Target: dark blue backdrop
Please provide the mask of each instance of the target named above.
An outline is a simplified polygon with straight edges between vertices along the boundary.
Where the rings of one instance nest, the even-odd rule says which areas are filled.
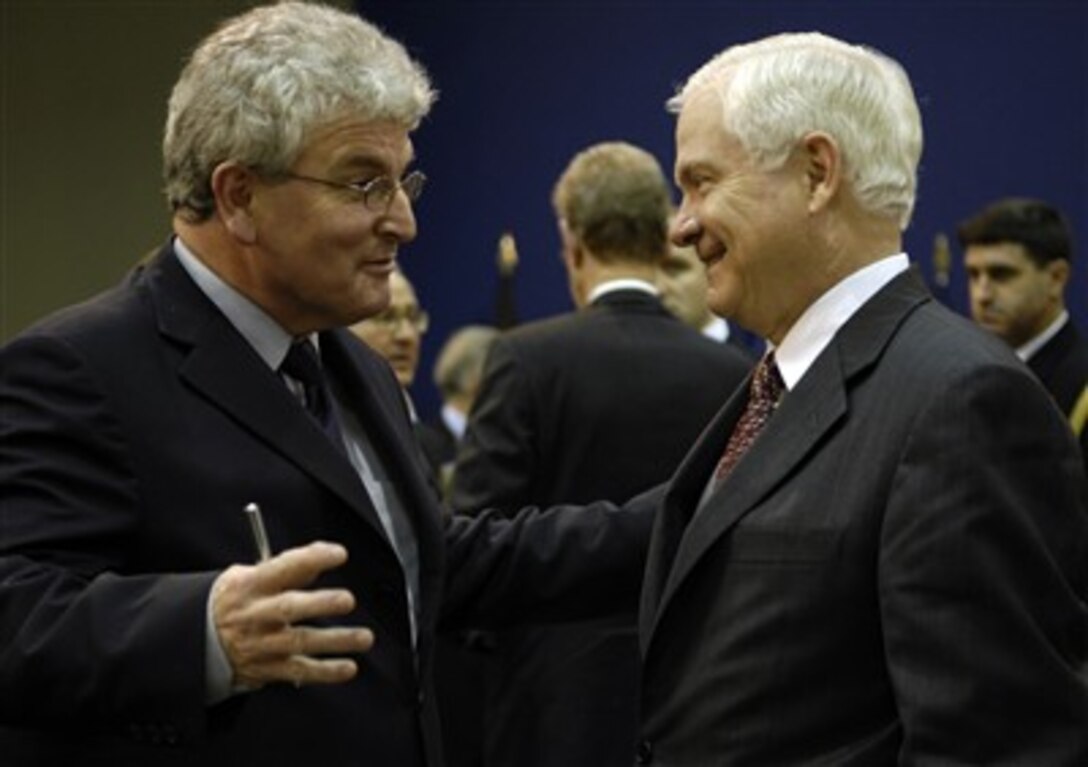
[[[521,260],[515,287],[522,319],[533,319],[570,309],[550,200],[551,186],[572,155],[594,141],[625,139],[653,151],[671,176],[673,118],[662,107],[677,85],[713,54],[730,44],[776,32],[816,30],[881,49],[906,66],[921,104],[926,134],[918,206],[905,243],[940,299],[966,312],[965,287],[954,232],[956,222],[995,197],[1010,195],[1038,196],[1050,200],[1069,214],[1081,245],[1069,302],[1079,325],[1088,328],[1088,3],[1029,0],[891,0],[687,2],[662,0],[637,2],[362,1],[358,11],[402,41],[430,71],[441,98],[416,136],[417,155],[431,182],[418,207],[420,234],[401,260],[433,319],[413,393],[424,416],[433,415],[438,400],[429,376],[434,356],[449,331],[463,323],[493,320],[496,282],[495,255],[498,236],[507,229],[516,234]],[[936,283],[932,266],[934,240],[942,232],[953,241],[951,279],[946,288]]]

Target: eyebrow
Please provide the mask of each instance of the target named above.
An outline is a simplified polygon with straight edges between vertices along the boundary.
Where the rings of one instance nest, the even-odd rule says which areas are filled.
[[[357,155],[344,159],[336,164],[346,172],[374,171],[380,173],[386,172],[387,164],[376,157],[363,155]]]
[[[392,175],[390,167],[386,160],[376,155],[368,154],[357,154],[343,158],[337,163],[337,167],[341,168],[346,172],[352,173],[363,172],[373,172],[378,175]],[[405,167],[410,168],[415,162],[415,156],[413,152],[409,157]]]
[[[674,183],[678,186],[682,187],[686,184],[694,183],[694,177],[703,173],[712,172],[713,169],[709,166],[707,162],[702,160],[692,160],[677,166],[674,172]]]

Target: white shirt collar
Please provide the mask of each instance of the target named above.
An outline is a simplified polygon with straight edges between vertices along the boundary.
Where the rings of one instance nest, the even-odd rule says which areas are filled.
[[[1017,348],[1015,352],[1022,361],[1026,362],[1057,334],[1068,320],[1069,316],[1067,310],[1063,310],[1057,318],[1041,333],[1023,345]]]
[[[635,278],[622,278],[603,282],[594,287],[589,294],[588,299],[588,303],[593,303],[605,294],[622,290],[636,290],[656,296],[660,293],[656,287],[647,281]]]
[[[819,355],[831,341],[840,328],[870,299],[891,280],[909,268],[909,260],[904,252],[879,260],[853,273],[828,290],[809,306],[789,330],[775,351],[775,359],[788,389],[793,389]]]
[[[730,328],[727,322],[721,317],[715,316],[701,329],[703,335],[715,341],[723,343],[727,341],[730,335]]]
[[[442,406],[441,415],[443,422],[458,442],[462,439],[467,427],[467,417],[463,412],[449,404]]]

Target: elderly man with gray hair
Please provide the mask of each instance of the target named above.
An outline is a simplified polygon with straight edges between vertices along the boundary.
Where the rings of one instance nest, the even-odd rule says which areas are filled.
[[[639,762],[666,765],[1088,765],[1088,488],[1072,433],[1045,390],[1004,344],[934,301],[912,268],[900,238],[914,206],[922,137],[920,113],[903,67],[871,49],[812,33],[778,35],[728,49],[699,69],[670,103],[677,117],[675,177],[683,195],[671,239],[694,248],[706,268],[710,308],[765,338],[772,346],[745,386],[723,406],[672,478],[655,522],[641,602],[642,724]]]

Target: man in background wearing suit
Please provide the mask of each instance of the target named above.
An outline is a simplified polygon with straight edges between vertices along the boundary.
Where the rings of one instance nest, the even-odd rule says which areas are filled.
[[[388,361],[398,381],[406,393],[414,381],[419,361],[421,341],[429,326],[429,316],[420,306],[414,287],[398,267],[391,274],[389,280],[389,303],[385,310],[350,326],[351,332]]]
[[[723,318],[713,314],[707,303],[707,285],[704,267],[691,246],[680,246],[670,243],[668,253],[658,270],[656,285],[661,292],[662,300],[667,309],[684,322],[716,342],[731,344],[749,356],[753,356],[753,352],[741,337],[739,332]]]
[[[319,5],[283,3],[255,9],[223,25],[196,49],[171,94],[164,144],[165,173],[175,237],[117,288],[44,320],[3,346],[0,358],[0,762],[17,767],[77,765],[237,767],[241,765],[441,765],[441,745],[432,685],[434,636],[439,619],[577,619],[607,609],[634,612],[650,519],[603,508],[531,512],[512,519],[443,517],[416,448],[400,387],[385,361],[354,339],[344,327],[385,310],[399,247],[417,233],[412,205],[424,178],[412,169],[411,133],[434,99],[427,76],[399,44],[356,16]],[[253,503],[263,510],[265,535],[246,511]]]
[[[402,390],[409,416],[420,447],[430,469],[437,491],[441,494],[441,460],[427,448],[434,443],[433,427],[420,420],[410,393],[418,368],[422,337],[429,327],[429,315],[421,308],[414,287],[403,272],[397,267],[389,277],[389,304],[383,312],[350,325],[350,331],[388,362]]]
[[[439,418],[432,424],[424,439],[425,452],[440,463],[443,487],[449,489],[458,447],[464,435],[469,413],[481,386],[486,358],[492,344],[501,331],[491,325],[468,325],[458,329],[450,335],[440,350],[434,366],[433,378],[442,400]]]
[[[619,142],[595,145],[576,155],[558,180],[553,198],[562,244],[562,256],[577,312],[516,328],[494,341],[454,474],[452,506],[470,514],[490,506],[511,512],[527,505],[625,499],[666,480],[716,408],[744,377],[750,365],[736,349],[709,341],[668,313],[652,283],[664,255],[670,202],[668,184],[656,160],[642,149]],[[485,764],[551,767],[555,765],[630,765],[637,733],[638,657],[634,621],[617,620],[502,632],[491,668],[485,707]]]
[[[1088,490],[1076,443],[1049,395],[1003,343],[933,301],[902,252],[901,233],[912,213],[922,141],[920,116],[907,75],[897,63],[870,49],[815,34],[786,34],[727,49],[698,70],[668,104],[677,114],[675,175],[683,200],[671,232],[676,243],[692,245],[706,267],[711,309],[766,338],[773,346],[744,388],[715,417],[663,493],[649,553],[640,618],[643,681],[641,763],[667,765],[1088,765]]]
[[[1069,223],[1057,209],[1039,200],[1010,198],[996,201],[958,226],[958,238],[964,253],[972,316],[980,325],[1003,339],[1039,378],[1054,397],[1060,409],[1073,421],[1080,401],[1082,409],[1088,408],[1088,340],[1081,336],[1066,310],[1064,294],[1071,277],[1073,240]],[[1082,450],[1088,462],[1088,433],[1078,421],[1078,434]]]

